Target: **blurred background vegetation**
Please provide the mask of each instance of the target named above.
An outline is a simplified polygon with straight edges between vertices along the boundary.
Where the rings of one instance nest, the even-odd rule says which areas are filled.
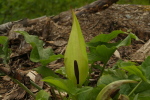
[[[15,21],[20,19],[29,18],[34,18],[46,15],[49,16],[55,15],[63,11],[69,10],[71,6],[71,8],[76,8],[81,7],[94,1],[96,0],[0,0],[0,24],[5,23],[11,21]],[[119,0],[118,4],[137,4],[148,5],[150,4],[150,0]]]

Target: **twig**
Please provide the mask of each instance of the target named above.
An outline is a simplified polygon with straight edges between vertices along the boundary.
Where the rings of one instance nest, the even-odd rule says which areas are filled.
[[[11,77],[10,78],[21,87],[28,93],[35,99],[35,95],[23,84],[17,80]]]

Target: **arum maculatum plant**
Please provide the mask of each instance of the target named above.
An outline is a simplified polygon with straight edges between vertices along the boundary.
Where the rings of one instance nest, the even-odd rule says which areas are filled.
[[[66,50],[65,54],[64,56],[59,54],[56,56],[51,48],[44,48],[43,45],[44,45],[43,41],[38,38],[38,36],[29,35],[27,32],[18,32],[23,35],[27,43],[28,43],[32,46],[32,50],[30,54],[30,61],[41,63],[41,66],[34,69],[43,77],[43,81],[47,82],[51,87],[52,92],[53,90],[52,96],[48,93],[40,88],[33,82],[35,87],[40,91],[35,95],[28,89],[25,86],[21,85],[25,90],[37,100],[51,100],[51,97],[57,100],[58,100],[57,96],[53,94],[55,94],[54,88],[58,90],[61,98],[61,100],[119,100],[149,100],[150,96],[149,94],[150,88],[150,57],[146,57],[148,58],[140,65],[135,64],[137,63],[130,62],[126,62],[119,60],[113,67],[106,69],[105,68],[110,58],[119,47],[123,46],[127,46],[131,44],[131,39],[139,40],[133,33],[129,32],[124,32],[120,30],[113,31],[109,34],[100,34],[92,39],[92,40],[85,45],[85,42],[81,30],[79,23],[76,17],[74,12],[72,12],[73,19],[73,23],[71,32]],[[88,64],[89,62],[91,68],[95,68],[101,71],[99,79],[95,87],[88,86],[85,84],[88,80],[87,78],[90,73]],[[3,46],[0,46],[0,57],[5,61],[2,63],[7,63],[9,59],[9,55],[8,42],[8,38],[0,35],[0,44]],[[62,67],[58,70],[54,72],[47,65],[51,62],[61,58],[64,58],[65,67]],[[117,37],[120,33],[128,35],[125,39],[114,43],[111,42],[111,40]],[[55,73],[61,74],[67,77],[69,79],[64,79],[60,78]],[[61,91],[64,91],[69,95],[65,96],[61,96]],[[103,63],[103,67],[96,63],[94,62],[100,61]],[[87,58],[86,45],[87,45],[89,50]],[[20,84],[17,80],[16,83]]]
[[[89,68],[88,63],[94,65],[94,62],[99,61],[101,61],[106,65],[108,61],[118,47],[122,46],[126,46],[130,44],[132,38],[137,39],[137,38],[134,34],[130,33],[123,41],[120,41],[116,43],[108,43],[119,34],[124,32],[118,30],[113,32],[109,34],[101,34],[92,39],[87,45],[89,47],[90,53],[87,57],[86,46],[82,33],[79,23],[76,17],[74,12],[72,12],[73,19],[73,23],[72,28],[67,46],[64,57],[65,69],[65,75],[69,79],[62,79],[57,76],[55,76],[52,74],[48,76],[46,73],[47,73],[48,69],[44,70],[39,69],[37,70],[40,74],[44,75],[44,77],[43,81],[47,82],[49,85],[53,86],[60,91],[62,90],[66,92],[70,96],[61,98],[64,100],[111,100],[111,96],[114,92],[118,91],[120,87],[122,84],[131,83],[135,83],[137,82],[131,79],[123,78],[119,80],[117,76],[117,78],[110,75],[110,76],[105,73],[109,73],[104,69],[105,67],[104,65],[103,68],[101,72],[105,74],[99,75],[101,76],[98,82],[96,87],[92,87],[83,85],[87,79],[87,78],[89,74]],[[124,98],[128,98],[127,94],[121,93],[124,95],[119,95],[125,99],[126,100],[130,100]],[[116,99],[117,100],[119,94],[118,92],[113,96],[117,96]],[[119,73],[123,73],[121,69]],[[132,92],[128,94],[133,94],[133,90]],[[41,92],[39,93],[46,94],[42,92]],[[125,72],[124,70],[124,74],[126,74]],[[114,74],[118,76],[116,73]]]
[[[82,85],[85,81],[88,75],[89,68],[88,65],[88,59],[87,55],[85,42],[82,33],[79,23],[77,19],[77,17],[76,17],[74,12],[72,12],[73,20],[73,24],[71,32],[68,43],[64,57],[64,60],[66,72],[68,79],[69,79],[79,86],[83,86]]]

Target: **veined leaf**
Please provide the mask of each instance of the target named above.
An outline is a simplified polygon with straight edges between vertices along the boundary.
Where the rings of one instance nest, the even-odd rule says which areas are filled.
[[[38,38],[38,36],[30,35],[26,32],[22,31],[16,31],[21,34],[25,37],[26,42],[31,44],[32,46],[32,50],[30,54],[30,60],[34,62],[41,62],[43,65],[44,66],[53,61],[63,57],[62,55],[54,55],[53,50],[50,48],[43,48],[43,43],[44,45],[43,41]]]
[[[46,92],[44,90],[40,90],[36,95],[36,100],[51,100],[50,97],[50,95]]]
[[[74,95],[75,94],[77,89],[73,82],[72,81],[59,78],[55,78],[50,76],[45,78],[42,80],[55,86],[56,86],[56,87],[61,89],[72,95]]]
[[[51,55],[48,59],[44,59],[40,60],[41,64],[44,66],[51,62],[64,57],[63,55],[59,54],[57,55]]]
[[[135,34],[131,33],[121,42],[121,43],[116,46],[118,48],[122,46],[127,46],[131,44],[131,39],[139,40],[139,39]]]
[[[55,70],[55,73],[59,73],[61,75],[65,77],[67,77],[66,74],[66,72],[65,67],[60,67],[60,68]]]
[[[101,85],[96,87],[94,87],[91,91],[90,90],[88,94],[86,94],[85,99],[86,100],[95,100],[100,91],[105,87],[105,85]]]
[[[86,87],[79,88],[77,92],[76,91],[76,96],[77,100],[87,100],[87,97],[89,94],[93,89],[93,87],[92,87],[84,86]]]
[[[119,78],[116,77],[116,76],[109,74],[105,75],[101,75],[103,76],[98,80],[97,85],[98,86],[103,84],[107,85],[113,82],[118,80]]]
[[[100,61],[102,61],[105,65],[107,63],[110,58],[114,53],[116,50],[116,48],[114,47],[109,48],[104,45],[100,45],[102,46],[97,46],[96,50],[98,55],[99,55]]]
[[[43,66],[41,66],[34,69],[36,71],[40,74],[41,74],[43,78],[50,76],[57,78],[59,77],[54,73],[55,72],[50,69],[50,68]]]
[[[125,33],[126,32],[118,31],[117,32],[113,32],[109,34],[111,35],[107,34],[104,34],[100,35],[102,34],[99,35],[89,42],[88,43],[89,48],[90,52],[88,55],[89,59],[90,64],[91,63],[94,63],[96,61],[101,61],[105,64],[114,53],[116,49],[122,46],[127,46],[131,44],[131,40],[132,38],[138,40],[138,39],[135,35],[131,33],[122,41],[120,41],[116,43],[108,43],[108,42],[119,34],[121,33]],[[114,33],[114,37],[113,35]],[[108,35],[108,39],[107,37]],[[98,44],[99,43],[101,44]]]
[[[126,33],[120,30],[116,30],[114,31],[113,31],[109,34],[101,34],[93,38],[90,42],[98,42],[99,41],[104,42],[108,42],[113,39],[117,37],[119,34],[124,33]]]
[[[115,68],[116,69],[120,68],[120,67],[126,67],[126,66],[134,66],[136,63],[135,62],[131,62],[131,61],[123,61],[123,60],[118,60],[115,65],[115,64],[113,69]],[[116,68],[115,67],[116,67]]]
[[[91,52],[91,53],[88,54],[90,64],[91,63],[92,63],[96,61],[102,61],[105,65],[107,63],[110,58],[114,53],[117,48],[115,47],[109,47],[111,48],[104,46],[106,45],[99,45],[101,46],[97,46],[95,49],[94,47],[90,48]]]
[[[53,55],[53,52],[51,48],[48,48],[44,49],[43,46],[43,41],[38,38],[38,36],[30,35],[26,32],[24,31],[16,31],[21,34],[25,37],[26,42],[31,44],[33,48],[32,47],[31,55],[31,59],[33,62],[37,62],[41,59],[47,59],[51,56],[49,55]]]
[[[109,84],[102,89],[98,95],[96,99],[97,100],[107,100],[112,99],[110,97],[111,93],[112,93],[118,89],[119,89],[119,86],[123,85],[121,84],[130,83],[136,83],[136,81],[130,80],[118,80],[120,81],[116,81]]]
[[[140,94],[135,95],[135,96],[133,100],[138,100],[138,95]]]
[[[147,80],[145,76],[144,76],[142,72],[138,67],[140,66],[128,66],[124,67],[120,67],[123,69],[129,72],[130,73],[131,73],[138,76],[143,80],[146,82],[147,82]]]
[[[150,79],[150,57],[149,55],[143,63],[142,63],[141,67],[144,74],[149,81]]]

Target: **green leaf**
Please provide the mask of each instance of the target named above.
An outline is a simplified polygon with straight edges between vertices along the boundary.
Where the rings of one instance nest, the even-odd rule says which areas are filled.
[[[93,63],[97,61],[100,61],[101,60],[100,57],[97,52],[95,47],[91,47],[93,48],[90,48],[90,53],[88,53],[88,61],[89,63]]]
[[[21,34],[25,37],[26,42],[31,44],[32,46],[32,50],[30,54],[30,60],[34,62],[41,62],[43,66],[44,66],[53,61],[63,57],[62,55],[54,55],[53,50],[50,48],[43,48],[44,43],[42,43],[44,42],[37,37],[39,36],[30,35],[26,32],[22,31],[16,31]]]
[[[80,88],[79,87],[75,94],[77,99],[78,100],[95,100],[98,94],[102,89],[103,87],[104,89],[104,85],[101,85],[97,87],[92,88],[94,87],[89,87],[87,86]]]
[[[38,53],[38,48],[35,43],[31,43],[32,45],[32,50],[30,54],[30,60],[34,62],[39,62],[40,58],[39,51]]]
[[[138,95],[139,94],[135,95],[134,99],[132,100],[138,100]]]
[[[105,72],[99,80],[98,79],[97,86],[102,85],[107,85],[111,83],[112,82],[119,80],[123,80],[128,79],[128,76],[127,76],[125,71],[121,69],[115,69],[117,70],[110,69],[106,69]],[[133,86],[132,88],[129,84],[125,84],[125,85],[120,86],[120,91],[118,91],[122,94],[124,94],[128,95],[133,88]]]
[[[50,76],[45,78],[42,80],[55,86],[56,86],[56,87],[61,89],[72,95],[74,95],[75,94],[77,89],[73,82],[69,80],[64,79],[56,78]]]
[[[19,33],[23,35],[27,43],[30,43],[32,46],[32,50],[30,56],[31,61],[35,62],[39,62],[39,60],[43,58],[43,54],[45,54],[43,46],[43,41],[38,38],[38,36],[30,35],[28,33],[24,31],[16,31]],[[49,54],[49,52],[45,52],[48,53],[47,55],[45,55],[47,59],[50,55]]]
[[[96,49],[97,53],[98,56],[99,54],[99,58],[101,62],[102,61],[105,65],[107,63],[110,58],[114,53],[116,49],[117,48],[113,47],[109,48],[104,45],[100,45],[102,46],[98,46]]]
[[[99,93],[102,89],[103,87],[104,89],[104,85],[99,85],[101,86],[95,87],[90,91],[88,92],[90,93],[86,93],[88,94],[84,97],[86,97],[85,100],[96,100],[96,98]]]
[[[89,94],[93,89],[93,87],[91,87],[85,86],[87,87],[83,87],[77,90],[79,91],[76,92],[76,96],[77,100],[87,100],[87,97]],[[90,95],[91,95],[91,94],[90,93]]]
[[[88,65],[88,60],[87,55],[85,42],[84,40],[80,26],[75,14],[74,15],[74,11],[72,14],[73,18],[73,24],[71,32],[67,46],[64,58],[64,60],[66,71],[67,77],[71,80],[76,84],[80,86],[84,83],[88,75],[89,68]]]
[[[120,90],[119,93],[121,94],[128,95],[133,89],[137,84],[125,84],[120,86]],[[133,85],[135,86],[132,86]]]
[[[42,60],[45,59],[49,59],[49,57],[54,56],[54,52],[53,52],[52,48],[44,48],[46,49],[42,48],[43,49],[41,53],[40,51],[40,55]]]
[[[145,91],[139,93],[139,98],[146,98],[150,98],[150,94],[149,96],[150,92],[150,88],[149,90],[145,90]],[[146,99],[142,99],[144,100]]]
[[[2,44],[2,47],[0,47],[0,58],[2,58],[4,63],[7,64],[9,59],[10,53],[10,49],[8,47],[8,37],[4,36],[0,36],[0,44]]]
[[[107,75],[102,75],[100,79],[98,80],[97,85],[98,86],[103,84],[107,85],[112,82],[117,81],[119,79],[115,76],[110,74],[105,74]]]
[[[60,67],[60,68],[55,70],[55,73],[58,73],[64,76],[64,77],[68,77],[66,75],[65,67]]]
[[[141,67],[144,74],[149,81],[150,79],[150,57],[149,55],[143,63],[142,63]]]
[[[116,30],[114,31],[109,34],[101,34],[93,38],[90,42],[100,42],[98,41],[104,42],[108,42],[113,39],[117,37],[119,35],[117,34],[126,33],[120,30]]]
[[[109,34],[111,35],[107,34],[103,34],[96,37],[88,43],[87,44],[89,47],[90,53],[88,54],[89,62],[90,63],[94,63],[96,61],[102,61],[105,65],[113,54],[114,54],[115,50],[121,46],[127,46],[131,44],[131,39],[133,38],[138,40],[138,39],[135,35],[131,33],[122,41],[121,41],[114,43],[106,43],[108,42],[119,34],[124,32],[120,31],[116,31],[118,32],[113,32]],[[114,37],[113,35],[114,33]],[[108,35],[108,39],[107,37]]]
[[[120,68],[121,67],[131,66],[137,64],[134,62],[128,61],[118,60],[114,66],[113,69],[116,67],[116,69]]]
[[[64,56],[60,54],[58,55],[51,55],[48,59],[44,59],[40,60],[41,64],[44,66],[51,62],[64,57]]]
[[[117,78],[122,79],[127,79],[128,77],[125,71],[120,69],[117,69],[113,71],[113,73]]]
[[[131,33],[121,42],[121,43],[116,46],[118,48],[122,46],[127,46],[131,44],[131,39],[139,40],[137,36],[135,34]]]
[[[42,75],[43,78],[50,76],[55,77],[59,77],[54,73],[55,72],[50,69],[50,68],[43,66],[41,66],[34,69],[34,70],[38,72],[38,73]]]
[[[130,80],[118,80],[120,81],[116,81],[109,84],[102,89],[98,95],[96,99],[97,100],[109,100],[110,98],[111,93],[112,93],[118,89],[119,89],[119,88],[122,84],[129,83],[136,83],[136,81]]]
[[[144,81],[142,81],[142,82],[136,89],[132,95],[130,96],[131,100],[133,100],[134,96],[138,94],[138,100],[145,100],[145,98],[150,98],[149,94],[150,92],[150,87],[149,83],[148,83]],[[120,91],[118,91],[122,94],[126,94],[127,95],[138,85],[136,84],[124,84],[126,85],[122,85],[120,88]]]
[[[50,95],[46,92],[44,90],[40,90],[36,95],[36,100],[51,100],[50,97]]]
[[[133,66],[135,65],[131,66],[121,67],[123,69],[127,71],[132,74],[139,76],[140,78],[146,82],[147,80],[145,76],[143,74],[139,67],[140,66]]]
[[[142,86],[147,88],[142,90],[144,91],[139,92],[135,92],[137,93],[134,97],[130,97],[131,99],[132,100],[149,100],[150,98],[150,94],[149,96],[150,92],[150,88],[149,90],[145,90],[149,88],[149,85],[148,87],[146,86]],[[140,90],[138,89],[140,88],[136,89],[136,90]]]
[[[102,61],[105,65],[107,63],[110,58],[114,53],[117,48],[113,47],[109,48],[104,45],[99,45],[101,46],[97,46],[95,49],[94,47],[90,49],[91,51],[92,52],[88,54],[90,64],[91,63],[92,63],[96,61]]]
[[[146,94],[143,92],[148,91],[149,91],[149,92],[146,93],[150,93],[150,85],[150,84],[144,81],[142,81],[142,82],[135,91],[135,94],[139,93],[143,93]]]
[[[8,41],[8,37],[4,36],[0,36],[0,44],[5,45],[6,45]]]
[[[86,43],[87,47],[91,48],[92,47],[96,47],[100,45],[104,45],[109,48],[113,47],[113,46],[117,47],[116,46],[121,43],[121,41],[119,41],[115,43],[111,43],[107,42],[109,43],[105,42],[90,42]]]

